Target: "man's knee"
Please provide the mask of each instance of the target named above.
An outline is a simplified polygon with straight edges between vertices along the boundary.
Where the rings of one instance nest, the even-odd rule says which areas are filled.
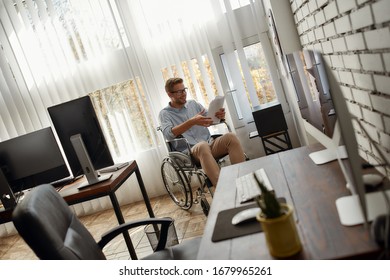
[[[193,153],[200,156],[201,155],[207,153],[211,153],[209,144],[207,142],[203,141],[198,143],[193,147]]]
[[[229,132],[225,134],[221,137],[224,137],[226,139],[227,143],[232,144],[240,144],[240,142],[238,138],[235,133],[231,132]]]

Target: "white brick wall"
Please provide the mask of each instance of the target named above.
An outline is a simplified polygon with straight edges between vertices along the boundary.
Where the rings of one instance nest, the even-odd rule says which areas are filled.
[[[327,54],[328,53],[333,53],[333,50],[332,45],[330,41],[326,41],[322,43],[322,46],[323,52]]]
[[[345,54],[347,55],[343,55],[343,57],[345,68],[352,69],[361,69],[360,60],[359,61],[359,56],[355,54]]]
[[[354,73],[353,75],[355,83],[355,85],[363,89],[371,90],[375,90],[373,79],[371,74]]]
[[[390,137],[389,135],[382,132],[380,134],[380,141],[379,141],[382,147],[383,146],[385,149],[390,150]]]
[[[348,49],[348,50],[353,51],[362,50],[366,49],[366,47],[364,39],[363,34],[359,33],[358,33],[348,36],[345,37]]]
[[[383,56],[384,63],[385,67],[385,71],[388,72],[390,72],[390,53],[384,53]]]
[[[350,19],[349,15],[346,15],[346,16],[339,18],[335,20],[336,31],[338,34],[341,33],[345,33],[351,31],[352,29],[350,21]]]
[[[367,106],[372,107],[370,99],[370,93],[369,91],[361,90],[354,88],[351,89],[352,93],[353,99],[358,103],[362,105],[366,105]]]
[[[382,58],[380,54],[360,54],[360,59],[362,66],[363,69],[367,71],[374,71],[383,72],[384,70],[383,64],[382,62]]]
[[[371,140],[377,143],[379,143],[379,135],[377,130],[375,126],[373,126],[370,124],[364,121],[362,122],[361,123],[364,128],[365,128],[366,132],[369,136]]]
[[[346,99],[352,100],[353,98],[352,91],[350,87],[346,86],[341,86],[341,91],[343,95]]]
[[[370,6],[366,6],[362,8],[355,12],[351,13],[351,16],[352,28],[356,30],[373,24],[374,22],[372,15]]]
[[[390,159],[390,0],[290,0],[296,19],[300,13],[301,21],[307,23],[307,29],[300,34],[303,48],[320,50],[335,72],[337,80],[341,85],[342,94],[349,102],[347,103],[350,113],[358,117],[373,139],[378,142],[384,152]],[[356,136],[360,146],[360,154],[371,162],[381,162],[379,155],[364,135],[360,134]],[[390,171],[388,167],[386,171],[389,177]]]
[[[323,26],[324,29],[324,32],[326,37],[331,37],[336,35],[336,30],[334,22],[331,22]]]
[[[331,62],[332,67],[339,68],[344,68],[344,65],[342,57],[339,55],[332,55],[330,56]]]
[[[324,32],[323,27],[319,27],[314,30],[315,34],[316,40],[320,40],[325,38],[325,36]]]
[[[341,14],[351,10],[354,8],[355,8],[355,0],[338,0],[337,3],[339,9],[339,13]]]
[[[309,1],[309,2],[308,4],[310,13],[313,13],[318,8],[317,3],[316,1]]]
[[[342,83],[352,85],[354,84],[353,76],[351,72],[347,71],[341,71],[339,72],[340,82]]]
[[[334,39],[332,40],[333,50],[336,52],[343,52],[347,51],[347,47],[346,42],[344,37],[339,37],[341,38]]]
[[[316,24],[314,16],[310,16],[306,18],[307,25],[308,29],[310,29],[316,26]]]
[[[373,110],[374,109],[384,114],[389,114],[390,103],[390,99],[383,96],[377,95],[372,95],[371,98],[373,106]]]
[[[338,14],[336,3],[335,1],[331,1],[324,9],[325,17],[326,20],[330,20],[336,17]]]
[[[378,128],[382,130],[384,129],[384,125],[382,120],[382,116],[380,113],[366,109],[367,108],[362,108],[363,116],[364,121],[369,123],[370,124],[376,129]]]
[[[379,92],[390,94],[390,77],[386,76],[378,75],[374,75],[374,78],[376,89]],[[388,112],[389,114],[390,112],[390,106]]]
[[[362,119],[362,116],[361,107],[358,105],[354,103],[347,103],[348,109],[351,114],[360,119],[361,117]]]
[[[390,117],[386,116],[383,116],[384,124],[385,127],[384,130],[385,133],[390,134]]]
[[[364,33],[364,36],[367,44],[367,48],[370,49],[377,49],[390,48],[390,34],[389,27],[385,27],[385,28],[368,31]]]
[[[322,7],[328,3],[330,1],[328,0],[317,0],[317,3],[318,7]]]
[[[319,11],[319,12],[315,14],[315,18],[317,25],[320,25],[324,23],[325,21],[325,15],[323,10]]]
[[[388,0],[383,0],[373,4],[372,6],[375,22],[377,24],[382,23],[388,21],[390,21],[390,5]]]

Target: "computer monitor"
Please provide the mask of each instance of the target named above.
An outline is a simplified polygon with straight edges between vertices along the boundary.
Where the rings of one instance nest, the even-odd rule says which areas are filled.
[[[299,109],[303,120],[306,132],[323,145],[327,149],[310,154],[311,159],[317,164],[323,164],[337,159],[338,154],[346,158],[347,156],[344,146],[334,145],[333,137],[339,138],[339,132],[336,127],[336,115],[332,98],[330,91],[330,87],[321,53],[308,50],[303,50],[287,55],[291,75],[296,91]]]
[[[327,72],[338,123],[340,129],[341,139],[333,138],[336,146],[341,140],[345,146],[348,158],[343,160],[341,156],[337,157],[347,182],[347,186],[350,190],[352,195],[341,197],[336,200],[336,205],[339,215],[341,224],[350,226],[370,222],[380,215],[387,214],[389,210],[387,205],[390,198],[390,191],[378,191],[366,193],[365,185],[372,184],[374,180],[377,182],[373,184],[378,184],[383,181],[384,177],[377,173],[369,173],[363,174],[362,169],[363,160],[359,155],[357,142],[353,125],[353,121],[359,126],[360,124],[356,118],[350,115],[346,102],[338,82],[329,65],[325,62],[325,67]],[[382,159],[388,164],[386,157],[382,155]],[[369,135],[366,132],[366,136],[370,139]],[[365,131],[364,127],[361,127],[362,131]],[[377,145],[372,141],[373,146]],[[381,152],[378,148],[378,153],[381,154]]]
[[[314,162],[318,164],[328,162],[334,158],[338,160],[346,181],[346,185],[352,194],[336,199],[336,204],[341,224],[349,226],[366,223],[379,215],[387,213],[386,202],[382,192],[365,193],[365,179],[369,174],[363,175],[362,168],[363,160],[359,155],[357,142],[353,125],[353,118],[349,112],[347,104],[340,87],[331,68],[320,52],[306,50],[289,55],[289,61],[292,71],[291,73],[297,93],[298,99],[304,97],[308,104],[306,112],[300,103],[302,119],[308,120],[305,125],[306,131],[326,147],[325,151],[320,151],[320,157],[310,155]],[[307,92],[310,82],[312,86],[311,92]]]
[[[20,136],[1,142],[0,143],[0,167],[10,187],[14,193],[20,192],[26,189],[29,189],[39,184],[50,183],[70,176],[70,174],[63,157],[60,149],[51,128],[49,127]]]
[[[85,174],[88,181],[85,186],[90,185],[109,179],[111,174],[100,176],[96,170],[114,165],[113,159],[101,128],[91,100],[89,96],[85,96],[55,106],[49,107],[48,111],[57,134],[74,177]]]

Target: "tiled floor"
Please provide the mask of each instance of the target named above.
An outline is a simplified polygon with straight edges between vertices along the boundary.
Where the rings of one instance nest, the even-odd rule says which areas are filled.
[[[199,204],[194,204],[190,210],[183,210],[174,204],[168,195],[156,198],[151,198],[151,204],[156,217],[172,217],[175,221],[175,226],[179,242],[183,240],[188,239],[202,235],[206,219]],[[12,236],[0,238],[0,259],[5,260],[32,260],[37,258],[33,252],[17,234]],[[117,221],[113,210],[106,210],[95,214],[81,217],[80,219],[92,234],[97,241],[102,234],[117,224]],[[108,259],[130,259],[126,246],[123,240],[122,236],[118,236],[103,249]],[[137,253],[138,258],[148,255],[152,252],[149,242],[144,232],[144,228],[139,228],[129,233]],[[125,220],[129,221],[148,217],[145,205],[143,201],[126,205],[121,207]]]

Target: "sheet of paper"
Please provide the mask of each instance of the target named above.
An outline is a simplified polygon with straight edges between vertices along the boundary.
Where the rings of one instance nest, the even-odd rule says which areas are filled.
[[[212,118],[213,122],[213,124],[219,123],[220,121],[221,120],[216,117],[215,118],[215,113],[220,110],[219,109],[223,108],[223,106],[225,98],[224,96],[216,96],[214,100],[212,100],[210,104],[208,109],[207,116],[208,117]]]

